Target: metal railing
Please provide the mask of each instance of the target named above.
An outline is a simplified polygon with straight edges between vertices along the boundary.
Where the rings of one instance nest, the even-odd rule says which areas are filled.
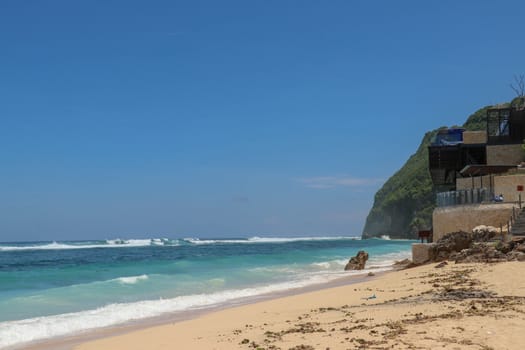
[[[436,200],[437,207],[442,207],[459,205],[472,204],[478,204],[484,202],[490,202],[494,197],[492,193],[489,189],[485,188],[476,188],[474,189],[460,190],[437,193]]]

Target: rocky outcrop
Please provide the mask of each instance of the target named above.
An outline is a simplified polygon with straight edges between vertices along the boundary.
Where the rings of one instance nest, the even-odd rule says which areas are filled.
[[[447,234],[435,243],[432,248],[433,250],[432,254],[434,262],[449,260],[454,261],[457,263],[464,262],[497,262],[518,260],[519,261],[525,261],[525,242],[515,241],[503,242],[498,236],[498,230],[494,227],[482,225],[474,228],[472,233],[465,232],[461,231]]]
[[[472,242],[472,234],[462,231],[447,234],[437,241],[433,248],[433,252],[431,255],[435,261],[440,261],[445,260],[449,257],[451,253],[456,252],[469,248]]]
[[[358,252],[356,256],[351,258],[345,267],[345,271],[350,270],[360,270],[364,269],[366,262],[367,261],[369,256],[367,252],[361,250],[361,251]]]

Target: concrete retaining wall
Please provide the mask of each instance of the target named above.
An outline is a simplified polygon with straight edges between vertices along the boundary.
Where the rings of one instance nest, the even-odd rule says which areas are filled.
[[[479,225],[484,225],[493,226],[499,228],[502,224],[504,227],[512,215],[515,204],[511,203],[497,203],[493,204],[478,204],[436,208],[433,213],[433,240],[434,242],[441,238],[446,233],[461,231],[471,232],[473,228]]]

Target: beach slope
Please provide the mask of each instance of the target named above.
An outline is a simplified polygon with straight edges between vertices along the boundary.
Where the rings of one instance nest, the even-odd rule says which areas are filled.
[[[389,273],[367,281],[218,311],[191,320],[148,328],[121,335],[94,340],[77,346],[75,350],[127,349],[282,349],[518,349],[522,349],[525,342],[525,262],[507,262],[496,264],[447,264],[441,267],[435,264]]]

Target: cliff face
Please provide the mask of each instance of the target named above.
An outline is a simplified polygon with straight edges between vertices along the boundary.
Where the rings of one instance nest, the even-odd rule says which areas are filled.
[[[362,236],[366,238],[384,235],[389,235],[393,238],[413,238],[412,229],[415,225],[426,226],[430,224],[434,201],[434,197],[430,175],[428,169],[428,163],[427,148],[432,137],[436,134],[437,130],[426,133],[416,153],[411,156],[400,170],[390,177],[380,190],[375,194],[373,207],[368,215]]]
[[[433,187],[428,168],[428,146],[439,129],[436,129],[425,134],[416,152],[407,161],[383,186],[375,195],[374,204],[367,217],[362,236],[363,238],[378,237],[382,235],[389,235],[393,238],[415,238],[418,230],[432,227],[432,212],[435,206],[435,195],[436,191]],[[485,122],[486,110],[491,106],[487,106],[477,111],[468,118],[463,127],[468,130],[485,130]]]

